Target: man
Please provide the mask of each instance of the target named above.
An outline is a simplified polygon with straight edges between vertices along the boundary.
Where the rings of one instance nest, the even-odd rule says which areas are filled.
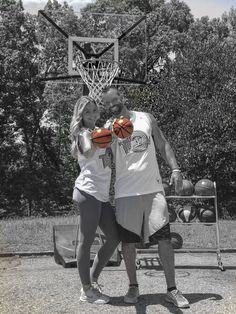
[[[170,145],[159,128],[155,119],[152,115],[147,113],[128,110],[125,104],[123,96],[115,87],[109,87],[104,90],[102,100],[105,107],[112,115],[110,122],[115,118],[122,116],[129,118],[133,122],[134,130],[132,136],[125,139],[116,139],[112,146],[115,159],[116,169],[115,194],[116,216],[118,224],[120,236],[122,243],[122,251],[130,284],[128,291],[124,298],[124,302],[129,303],[138,303],[139,291],[136,273],[136,254],[135,243],[140,242],[141,237],[145,243],[154,241],[158,241],[158,246],[159,254],[163,267],[167,285],[167,291],[166,300],[181,308],[189,307],[189,302],[176,287],[175,279],[174,258],[174,252],[170,240],[170,230],[168,210],[158,166],[156,158],[156,151],[159,151],[172,170],[170,183],[175,185],[176,192],[180,191],[182,187],[182,176],[173,151]]]

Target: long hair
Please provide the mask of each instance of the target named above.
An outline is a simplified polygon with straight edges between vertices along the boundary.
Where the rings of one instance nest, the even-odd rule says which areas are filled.
[[[91,97],[87,96],[81,96],[77,101],[75,105],[73,114],[70,125],[70,129],[71,149],[71,153],[73,157],[77,158],[78,154],[78,136],[80,131],[83,126],[83,124],[82,115],[85,108],[88,103],[93,102],[97,106],[96,102]]]

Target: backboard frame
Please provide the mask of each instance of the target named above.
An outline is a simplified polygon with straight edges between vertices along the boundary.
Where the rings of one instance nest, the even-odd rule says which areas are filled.
[[[116,47],[113,49],[117,49],[116,46],[118,44],[118,51],[119,49],[119,42],[135,29],[140,23],[145,22],[145,26],[144,28],[146,34],[146,15],[139,15],[141,16],[134,15],[139,18],[131,26],[126,28],[117,38],[107,38],[109,41],[110,39],[114,40],[104,49],[100,53],[94,54],[88,53],[83,47],[79,45],[77,41],[73,41],[72,48],[73,50],[73,45],[81,52],[86,56],[85,58],[89,59],[90,57],[101,58],[109,50],[114,46]],[[123,77],[120,75],[115,77],[116,84],[122,84],[123,81],[124,84],[133,85],[133,84],[144,85],[147,83],[147,61],[145,57],[146,63],[146,68],[145,75],[141,79],[137,78],[133,78]],[[75,71],[75,73],[72,68],[72,62],[71,59],[68,63],[67,67],[73,74],[64,75],[50,76],[45,77],[40,80],[44,81],[53,81],[73,79],[77,79],[82,77]],[[37,14],[40,14],[66,38],[68,41],[70,37],[78,37],[76,36],[71,36],[67,33],[50,17],[48,15],[44,10],[39,10]],[[106,15],[110,15],[131,16],[126,14],[111,14],[103,13]],[[92,40],[97,37],[80,37],[83,38],[87,38],[87,41],[89,38]],[[103,39],[107,40],[105,38],[99,38],[99,43]],[[114,57],[116,53],[114,50]],[[91,12],[95,15],[96,13]],[[69,42],[68,45],[69,47]],[[70,48],[71,50],[71,45]]]

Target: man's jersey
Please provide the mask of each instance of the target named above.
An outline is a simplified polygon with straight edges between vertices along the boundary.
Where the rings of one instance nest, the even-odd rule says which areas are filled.
[[[147,194],[157,192],[164,192],[156,156],[156,152],[152,136],[152,123],[150,118],[147,113],[132,111],[132,116],[131,120],[134,126],[134,130],[131,136],[125,139],[120,139],[118,138],[113,142],[112,147],[115,158],[116,164],[115,198],[137,195]]]

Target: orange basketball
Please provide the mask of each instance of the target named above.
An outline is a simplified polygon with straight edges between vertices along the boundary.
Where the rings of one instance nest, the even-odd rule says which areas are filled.
[[[96,147],[102,148],[106,148],[112,141],[112,132],[109,130],[105,128],[100,128],[96,129],[92,132],[91,137],[92,141]]]
[[[122,138],[126,138],[132,135],[133,131],[133,124],[128,118],[124,117],[120,117],[120,118],[114,120],[113,125],[113,131],[116,135],[117,137]]]

